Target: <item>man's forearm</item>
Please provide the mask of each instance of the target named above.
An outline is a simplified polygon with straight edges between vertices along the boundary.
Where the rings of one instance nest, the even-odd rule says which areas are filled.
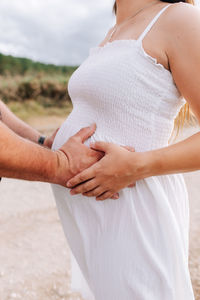
[[[67,180],[68,176],[67,171],[67,160],[65,159],[62,160],[63,153],[54,152],[22,138],[18,136],[13,132],[6,126],[0,121],[0,177],[5,177],[22,179],[36,181],[42,181],[55,183],[59,183],[64,176],[63,180]],[[65,172],[61,173],[63,169]]]
[[[2,101],[0,101],[0,108],[1,118],[2,122],[8,126],[9,128],[22,137],[23,137],[37,143],[40,136],[40,133],[14,115]]]

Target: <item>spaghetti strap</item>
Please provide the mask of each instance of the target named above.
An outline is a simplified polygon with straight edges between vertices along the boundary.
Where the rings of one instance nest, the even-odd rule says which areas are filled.
[[[158,13],[149,24],[142,33],[137,40],[139,42],[141,42],[144,38],[146,35],[150,30],[155,23],[161,15],[168,7],[172,5],[173,4],[168,4],[170,5],[167,5],[161,9]]]

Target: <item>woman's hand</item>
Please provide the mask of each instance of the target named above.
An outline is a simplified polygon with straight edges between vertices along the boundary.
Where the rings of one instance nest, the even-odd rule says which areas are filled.
[[[120,190],[133,184],[137,180],[145,177],[142,170],[143,162],[143,153],[134,153],[128,150],[123,147],[110,143],[100,142],[96,142],[95,144],[91,144],[91,148],[98,151],[106,153],[105,155],[100,161],[89,168],[68,181],[67,187],[72,188],[71,193],[72,195],[81,193],[82,194],[89,197],[96,197],[96,200],[104,200],[110,198]]]
[[[56,151],[60,159],[60,166],[65,165],[65,163],[62,163],[64,157],[64,162],[67,157],[70,178],[74,177],[77,174],[88,168],[97,162],[104,156],[104,152],[98,151],[95,150],[87,147],[84,143],[87,139],[93,135],[96,129],[96,124],[92,124],[90,127],[84,128],[83,128],[73,136],[69,138],[69,139],[60,149]],[[118,199],[119,197],[118,193],[112,195],[112,199]]]

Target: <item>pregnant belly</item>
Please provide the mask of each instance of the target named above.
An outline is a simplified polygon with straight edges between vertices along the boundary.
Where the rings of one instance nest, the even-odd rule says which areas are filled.
[[[123,138],[124,136],[120,134],[116,136],[114,134],[112,128],[112,126],[108,125],[106,121],[103,120],[103,118],[96,118],[94,114],[82,111],[73,109],[73,111],[72,112],[64,122],[60,128],[56,136],[53,144],[52,149],[55,150],[61,147],[69,138],[77,133],[81,128],[89,126],[93,123],[96,123],[97,127],[96,130],[92,136],[85,141],[85,143],[88,147],[91,142],[100,141],[112,142],[118,144],[122,145],[127,143],[123,143]]]
[[[156,131],[153,125],[148,127],[142,120],[136,122],[130,118],[128,122],[123,116],[114,115],[108,111],[100,111],[82,104],[74,108],[71,113],[62,125],[56,136],[54,141],[53,148],[55,150],[59,148],[72,136],[78,132],[81,128],[86,127],[92,124],[92,123],[96,123],[97,127],[94,133],[85,143],[88,147],[91,142],[100,141],[104,141],[114,143],[119,145],[123,145],[130,146],[134,147],[136,152],[146,151],[167,146],[168,144],[168,139],[170,136],[171,129],[169,130],[169,134],[167,133],[168,129],[160,128]]]

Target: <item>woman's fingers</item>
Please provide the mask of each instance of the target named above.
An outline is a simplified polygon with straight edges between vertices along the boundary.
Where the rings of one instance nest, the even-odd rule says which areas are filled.
[[[89,192],[84,192],[83,195],[89,197],[96,197],[102,194],[103,192],[103,191],[102,187],[98,186],[92,190],[87,191]]]
[[[94,174],[93,167],[91,167],[78,174],[72,178],[67,182],[67,186],[68,188],[72,188],[84,182],[94,178]]]
[[[97,197],[103,194],[103,190],[102,188],[98,186],[98,187],[93,190],[92,190],[88,192],[83,193],[84,196],[91,197]],[[115,200],[119,199],[119,195],[120,194],[116,193],[111,197],[110,198],[114,200]]]
[[[114,200],[115,200],[119,199],[119,195],[120,194],[116,193],[110,198]]]
[[[98,187],[88,192],[83,193],[84,196],[91,197],[97,197],[101,195],[102,195],[104,190],[99,186]],[[119,195],[120,194],[116,193],[111,197],[111,199],[115,200],[119,199]]]
[[[102,201],[107,199],[111,199],[112,195],[113,197],[113,192],[109,191],[105,191],[103,194],[97,197],[96,198],[97,201]]]
[[[136,185],[136,183],[133,183],[128,186],[130,188],[137,186]]]
[[[92,143],[90,144],[90,148],[92,148],[92,149],[106,153],[108,153],[113,144],[108,142],[103,142],[99,141],[99,142]]]
[[[83,194],[91,191],[95,189],[99,186],[96,181],[94,177],[93,179],[92,179],[77,186],[75,186],[72,190],[71,188],[70,194],[72,195],[79,194]]]

